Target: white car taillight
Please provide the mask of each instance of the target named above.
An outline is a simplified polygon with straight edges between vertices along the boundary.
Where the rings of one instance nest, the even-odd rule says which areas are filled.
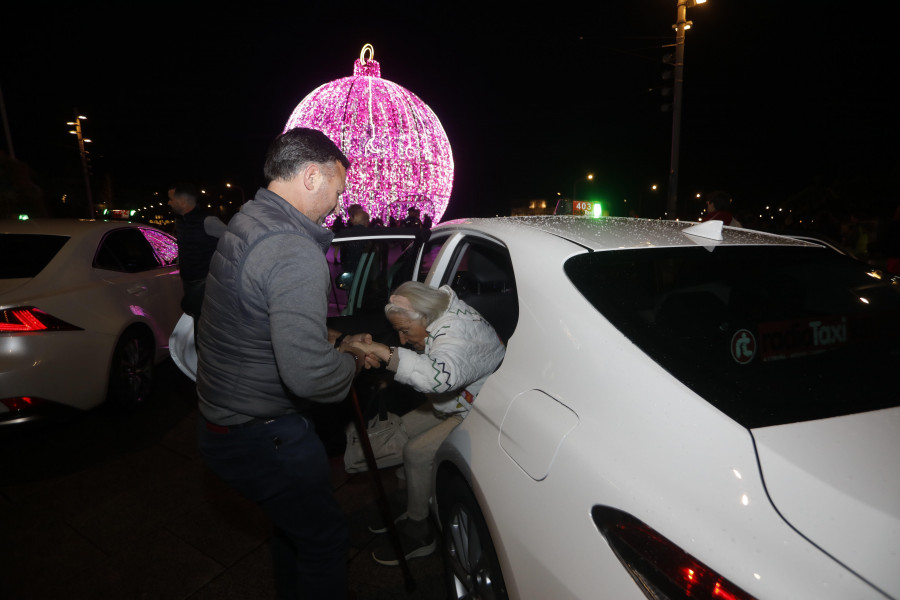
[[[592,510],[592,516],[596,525],[608,542],[615,554],[649,600],[693,599],[714,600],[754,600],[752,596],[721,576],[646,524],[626,513],[606,506],[595,506]]]
[[[81,330],[81,328],[56,318],[41,310],[30,306],[0,309],[0,333],[25,333],[43,331],[64,331]]]

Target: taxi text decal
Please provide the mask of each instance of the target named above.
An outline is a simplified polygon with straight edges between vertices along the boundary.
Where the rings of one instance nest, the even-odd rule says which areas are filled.
[[[763,323],[759,324],[759,350],[762,360],[766,361],[793,358],[830,351],[848,344],[848,326],[846,317],[831,317],[816,319],[804,319]]]

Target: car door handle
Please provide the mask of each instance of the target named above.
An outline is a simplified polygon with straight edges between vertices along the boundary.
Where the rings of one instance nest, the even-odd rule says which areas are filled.
[[[127,292],[133,295],[139,296],[147,292],[148,288],[144,285],[135,285],[127,288]]]

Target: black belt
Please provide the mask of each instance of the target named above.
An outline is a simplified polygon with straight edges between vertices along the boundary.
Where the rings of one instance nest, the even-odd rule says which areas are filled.
[[[203,419],[207,430],[216,433],[230,433],[237,430],[261,424],[269,423],[275,420],[275,418],[253,418],[248,421],[237,424],[229,425],[228,426],[220,425],[210,422],[204,418]]]

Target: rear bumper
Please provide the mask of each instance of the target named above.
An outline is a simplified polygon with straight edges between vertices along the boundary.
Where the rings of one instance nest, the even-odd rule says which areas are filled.
[[[45,407],[55,404],[80,410],[86,410],[99,405],[105,400],[108,383],[109,366],[115,341],[114,337],[83,331],[49,333],[0,336],[0,399],[29,397],[44,400]],[[0,422],[14,421],[15,417],[4,404],[0,403]],[[18,412],[27,413],[28,409]]]

